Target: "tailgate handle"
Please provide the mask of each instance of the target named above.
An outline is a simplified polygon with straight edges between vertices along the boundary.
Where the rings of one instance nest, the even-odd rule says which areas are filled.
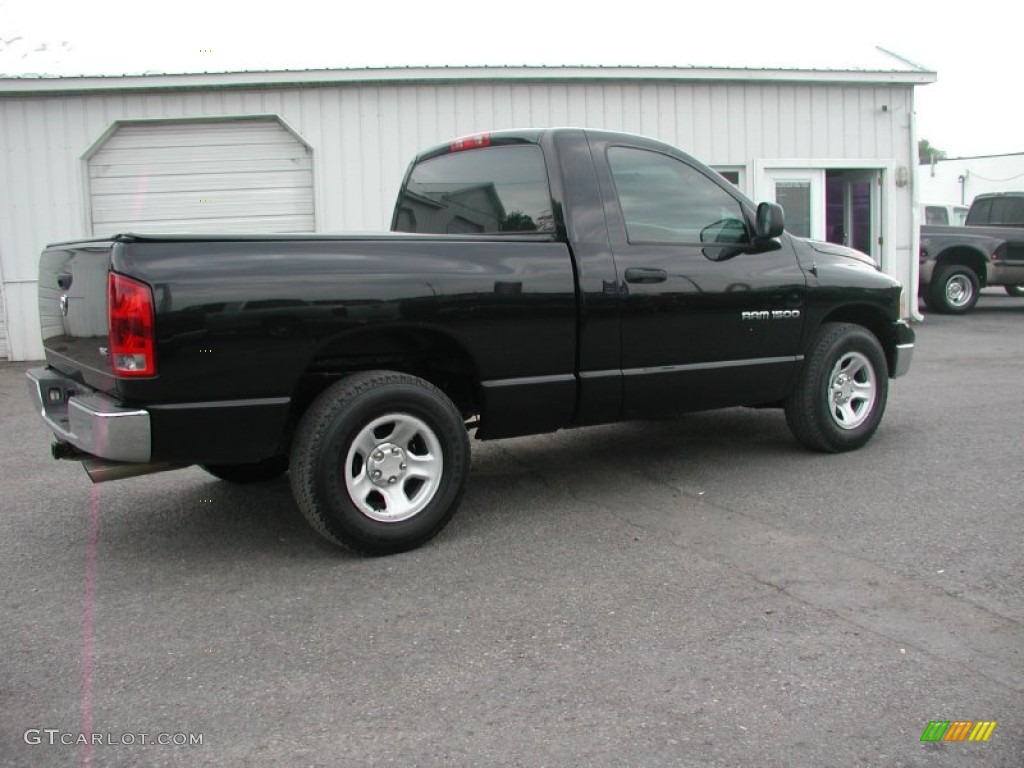
[[[667,280],[667,273],[665,270],[653,268],[628,268],[625,273],[626,282],[637,284],[650,284],[663,282]]]
[[[73,278],[72,274],[65,272],[57,273],[57,283],[60,288],[67,291],[71,286]]]

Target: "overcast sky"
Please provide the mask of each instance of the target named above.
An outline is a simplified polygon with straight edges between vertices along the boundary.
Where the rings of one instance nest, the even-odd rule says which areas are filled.
[[[192,0],[157,3],[144,0],[0,0],[0,74],[99,74],[438,65],[538,65],[733,66],[823,68],[893,68],[874,48],[879,45],[938,73],[938,82],[917,88],[918,134],[952,156],[1024,152],[1020,38],[1024,4],[992,3],[985,14],[973,14],[970,5],[869,0],[826,4],[818,0],[739,1],[696,3],[638,0],[605,4],[575,0],[521,0],[515,3],[389,0],[374,2],[291,0],[274,3]]]

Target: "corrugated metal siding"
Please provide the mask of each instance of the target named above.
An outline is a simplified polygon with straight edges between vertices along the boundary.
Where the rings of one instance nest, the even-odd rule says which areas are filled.
[[[326,180],[321,201],[326,229],[377,228],[387,225],[405,165],[418,148],[458,135],[486,129],[570,124],[630,131],[654,136],[681,147],[712,165],[747,165],[755,158],[891,158],[909,154],[906,120],[910,102],[909,88],[859,88],[765,85],[703,85],[653,86],[605,85],[498,86],[417,86],[378,88],[322,89],[314,105],[322,118],[311,124],[285,117],[324,155],[321,166]],[[334,144],[319,133],[322,126],[337,126],[339,142]],[[889,118],[894,110],[902,114],[902,123]],[[829,115],[829,109],[842,108],[838,116]]]
[[[104,236],[126,231],[193,232],[237,231],[264,232],[306,232],[314,230],[312,153],[276,120],[233,120],[120,125],[87,162],[93,235]]]
[[[316,226],[319,231],[383,229],[389,225],[392,205],[408,162],[415,151],[458,135],[489,129],[557,125],[576,125],[632,131],[651,135],[679,146],[712,165],[749,167],[756,158],[889,158],[893,165],[913,165],[910,130],[913,95],[912,86],[809,85],[762,82],[740,83],[512,83],[498,79],[492,83],[352,85],[295,88],[198,90],[149,93],[113,93],[0,98],[0,256],[5,281],[34,280],[39,252],[44,243],[87,235],[92,225],[87,201],[86,153],[118,120],[183,119],[278,115],[313,150]],[[889,226],[895,241],[885,246],[909,265],[913,251],[909,189],[889,189]],[[41,356],[38,325],[17,323],[9,332],[13,354],[21,359]],[[21,312],[21,285],[7,288],[7,317],[33,316],[34,308]],[[241,209],[235,206],[223,225],[256,230],[255,222],[237,220]],[[183,191],[167,181],[168,206]],[[910,266],[893,271],[907,283]],[[110,217],[102,227],[120,224]]]

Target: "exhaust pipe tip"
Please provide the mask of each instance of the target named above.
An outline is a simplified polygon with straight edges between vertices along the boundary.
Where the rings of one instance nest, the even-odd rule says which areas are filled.
[[[82,464],[91,481],[95,484],[184,468],[189,465],[163,462],[155,463],[136,463],[111,461],[92,456],[82,459]]]
[[[51,452],[54,459],[61,460],[77,460],[81,462],[91,481],[96,484],[105,482],[184,468],[189,465],[163,462],[153,463],[143,463],[121,462],[104,459],[85,452],[68,442],[58,440],[51,443]]]
[[[90,455],[82,451],[72,444],[58,440],[51,443],[51,451],[52,457],[56,460],[83,460],[90,457]]]

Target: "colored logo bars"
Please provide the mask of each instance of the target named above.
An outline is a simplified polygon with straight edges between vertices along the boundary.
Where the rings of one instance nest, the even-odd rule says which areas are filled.
[[[997,725],[997,721],[930,721],[919,741],[926,742],[951,741],[969,741],[984,742],[988,740]]]

